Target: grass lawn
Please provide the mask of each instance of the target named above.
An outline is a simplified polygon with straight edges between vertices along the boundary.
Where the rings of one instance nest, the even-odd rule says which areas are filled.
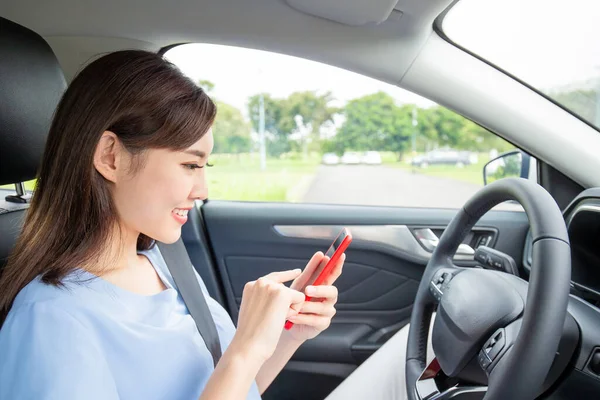
[[[451,165],[431,165],[426,168],[413,167],[405,160],[399,163],[393,154],[384,154],[382,157],[383,164],[391,167],[409,170],[413,170],[418,173],[426,175],[451,179],[467,182],[481,186],[483,186],[483,168],[489,159],[488,154],[480,154],[477,163],[465,166],[461,168]]]
[[[482,186],[483,186],[483,168],[487,160],[483,161],[480,156],[479,163],[468,165],[461,168],[449,165],[434,165],[423,169],[419,168],[415,168],[417,172],[432,176],[440,177],[458,180],[467,182]]]
[[[320,156],[312,156],[305,160],[300,157],[292,159],[267,159],[266,171],[261,171],[258,154],[226,155],[211,155],[210,162],[215,165],[207,171],[210,199],[256,201],[286,201],[297,202],[303,194],[305,189],[312,179],[320,161]]]

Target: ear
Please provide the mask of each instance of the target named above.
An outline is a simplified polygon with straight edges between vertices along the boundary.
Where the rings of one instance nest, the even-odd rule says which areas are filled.
[[[113,183],[116,183],[118,175],[118,171],[121,166],[122,161],[121,158],[122,149],[118,137],[112,131],[105,131],[102,135],[96,147],[93,160],[94,167],[105,179]]]

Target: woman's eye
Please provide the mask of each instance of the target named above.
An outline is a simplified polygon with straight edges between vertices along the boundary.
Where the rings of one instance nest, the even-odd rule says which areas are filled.
[[[203,168],[206,166],[207,167],[212,167],[213,165],[214,164],[207,163],[206,164],[202,166],[197,164],[184,164],[184,167],[188,169],[193,170]]]
[[[184,164],[184,167],[190,170],[194,170],[197,169],[202,168],[204,167],[197,164]]]

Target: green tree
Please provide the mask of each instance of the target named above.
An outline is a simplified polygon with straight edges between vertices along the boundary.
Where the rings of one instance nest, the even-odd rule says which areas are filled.
[[[335,141],[345,150],[365,151],[370,150],[390,150],[396,152],[400,159],[407,146],[412,132],[412,107],[398,107],[391,96],[383,92],[379,92],[352,100],[344,108],[345,121],[335,136]]]
[[[245,121],[242,114],[239,109],[226,103],[217,101],[217,115],[213,127],[213,131],[215,143],[214,150],[215,153],[232,153],[237,154],[250,151],[251,147],[251,128],[249,123]]]
[[[437,106],[419,111],[423,116],[422,120],[423,124],[420,132],[427,138],[442,146],[446,146],[456,148],[460,146],[463,141],[462,132],[466,120],[460,115],[441,106]]]
[[[433,143],[438,146],[446,146],[461,150],[480,151],[487,151],[494,148],[501,152],[506,151],[514,147],[509,143],[484,128],[454,112],[441,106],[436,106],[425,109],[419,109],[418,128],[418,133],[421,145],[420,150],[425,150],[425,143]]]
[[[289,139],[290,129],[282,125],[282,116],[284,112],[284,100],[274,98],[266,93],[262,93],[263,98],[265,117],[266,147],[268,154],[272,156],[278,156],[291,150],[291,145]],[[255,132],[259,132],[259,112],[260,98],[261,94],[257,94],[248,98],[248,110],[252,126]]]
[[[315,143],[319,143],[319,133],[322,126],[333,121],[333,116],[338,110],[328,104],[334,99],[330,92],[320,95],[313,91],[293,92],[288,98],[280,99],[271,97],[269,94],[263,93],[265,120],[265,130],[267,134],[267,150],[270,155],[277,155],[294,150],[303,150],[305,155],[308,150],[308,137],[301,138],[298,144],[290,141],[290,136],[297,131],[296,116],[301,116],[304,125],[310,127],[310,136]],[[260,93],[249,98],[248,105],[249,114],[254,130],[258,132],[259,124],[259,115]]]
[[[320,147],[320,132],[322,127],[328,123],[333,123],[334,115],[340,111],[336,108],[329,105],[334,99],[331,91],[320,95],[313,91],[293,92],[283,103],[283,110],[280,129],[284,131],[291,132],[297,129],[296,116],[302,117],[302,123],[309,128],[309,133],[310,137],[304,137],[300,139],[302,151],[305,157],[308,152],[308,144],[310,139],[316,146]]]
[[[321,153],[336,153],[336,154],[341,156],[343,153],[345,149],[344,143],[340,141],[335,137],[321,141],[321,145],[320,149]]]
[[[282,111],[282,103],[280,99],[273,98],[267,93],[262,93],[264,103],[265,119],[265,130],[270,133],[277,134],[279,133],[279,128]],[[253,130],[258,131],[259,129],[259,107],[261,94],[257,94],[248,98],[248,110]]]

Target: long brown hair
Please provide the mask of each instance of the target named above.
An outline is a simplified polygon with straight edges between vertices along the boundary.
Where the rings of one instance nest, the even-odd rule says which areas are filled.
[[[180,70],[157,54],[138,50],[124,50],[104,55],[91,63],[80,72],[67,89],[58,106],[49,133],[34,194],[26,216],[22,232],[0,278],[0,325],[1,327],[19,291],[38,276],[46,283],[59,286],[63,278],[76,268],[97,258],[112,236],[118,217],[112,199],[108,182],[94,169],[93,156],[102,133],[107,130],[115,133],[126,149],[138,159],[143,159],[144,150],[152,148],[185,149],[200,139],[212,125],[216,114],[216,106],[201,88],[182,74]],[[138,240],[138,250],[148,249],[154,240],[142,234]]]

